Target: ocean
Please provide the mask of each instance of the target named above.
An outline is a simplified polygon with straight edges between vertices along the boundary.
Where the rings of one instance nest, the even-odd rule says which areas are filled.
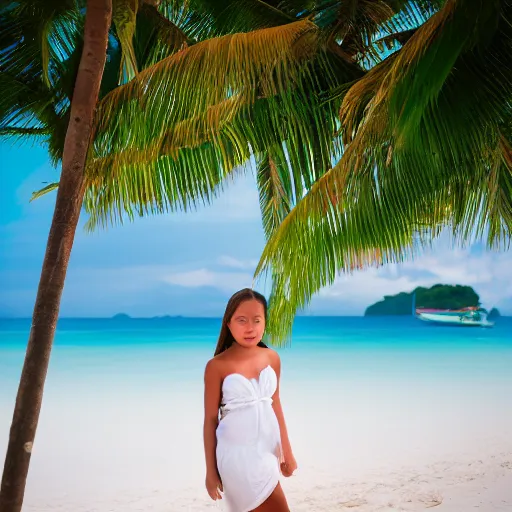
[[[425,378],[435,375],[437,379],[497,379],[512,376],[512,317],[500,317],[493,328],[450,327],[429,325],[410,317],[296,317],[290,345],[277,349],[281,355],[284,375],[293,380],[305,378],[315,380],[375,378],[379,375],[396,379]],[[48,377],[48,386],[59,386],[59,380],[65,378],[68,387],[75,380],[112,378],[149,381],[190,381],[196,379],[215,349],[221,318],[166,318],[149,319],[116,318],[110,319],[61,319],[58,324]],[[0,403],[11,399],[19,378],[30,327],[30,319],[0,319]]]
[[[421,465],[435,463],[441,453],[444,460],[461,460],[461,455],[480,457],[478,450],[485,446],[488,453],[498,453],[510,441],[512,381],[512,318],[497,318],[494,328],[473,328],[432,326],[410,317],[297,317],[291,345],[278,349],[282,362],[281,395],[291,437],[303,473],[325,481],[341,475],[364,475],[393,463],[398,468],[413,461]],[[148,510],[147,496],[164,488],[182,497],[183,510],[203,510],[207,505],[187,507],[191,496],[202,496],[204,479],[202,438],[203,374],[205,363],[213,356],[221,321],[215,318],[111,319],[60,319],[56,333],[27,488],[27,510],[45,510],[43,503],[66,503],[66,496],[72,496],[71,510],[131,510],[125,502],[110,506],[114,495],[132,496],[134,491]],[[0,319],[0,457],[4,456],[15,397],[30,327],[30,319]],[[101,495],[110,508],[90,504],[93,498],[101,501]],[[84,502],[82,509],[72,505]]]

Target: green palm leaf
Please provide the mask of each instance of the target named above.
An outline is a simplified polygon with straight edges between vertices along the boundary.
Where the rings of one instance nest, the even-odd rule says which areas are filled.
[[[138,67],[133,44],[133,37],[135,32],[137,13],[139,6],[139,0],[113,0],[112,24],[114,24],[122,49],[122,61],[120,71],[119,83],[123,83],[132,79],[138,73]]]
[[[316,182],[304,198],[283,221],[265,248],[256,275],[272,274],[273,278],[272,303],[269,328],[278,342],[287,339],[296,309],[303,307],[320,288],[333,282],[337,273],[391,261],[400,261],[436,236],[443,227],[450,227],[456,239],[463,243],[487,236],[488,246],[497,247],[509,242],[512,232],[512,212],[510,142],[501,131],[502,124],[510,118],[509,91],[512,85],[511,6],[492,5],[460,0],[448,3],[445,8],[417,31],[400,52],[373,69],[347,92],[341,106],[342,135],[347,146],[340,162]],[[468,35],[463,21],[469,11],[483,24]],[[440,50],[446,42],[438,33],[441,26],[451,40],[459,41],[458,45],[446,44],[446,55]],[[425,77],[429,70],[436,76],[418,83],[418,77]],[[413,107],[415,97],[418,101],[417,110]],[[445,69],[447,61],[452,63],[449,70]]]
[[[290,211],[294,202],[294,189],[288,163],[283,145],[276,144],[265,151],[260,155],[257,172],[257,179],[260,196],[260,204],[264,230],[267,237],[269,237],[281,223]]]
[[[99,209],[91,225],[106,217],[111,207],[117,210],[112,218],[120,218],[123,208],[130,218],[134,212],[160,212],[194,203],[199,193],[207,201],[223,178],[236,167],[245,164],[252,153],[257,154],[269,147],[287,141],[289,152],[297,158],[301,151],[313,151],[307,142],[322,136],[321,154],[329,154],[334,136],[333,117],[315,112],[318,101],[304,95],[319,71],[326,68],[321,52],[315,48],[316,27],[308,22],[299,22],[284,27],[222,37],[192,46],[140,73],[137,79],[116,90],[104,99],[98,111],[98,128],[88,173],[92,188],[89,195],[88,208]],[[328,85],[332,71],[323,73],[322,80]],[[314,181],[321,172],[312,172],[307,180]],[[299,192],[303,187],[303,178],[297,173]],[[307,163],[311,156],[305,154],[300,163]],[[194,96],[187,94],[192,88],[196,91]],[[168,102],[172,108],[161,108]],[[123,190],[113,191],[122,184]],[[331,124],[323,122],[330,118]],[[189,180],[196,180],[196,186]]]
[[[42,189],[33,193],[30,200],[31,201],[35,200],[58,188],[59,184],[58,182],[54,182],[49,184]]]
[[[332,283],[338,273],[409,257],[446,227],[460,243],[485,236],[490,247],[503,246],[510,238],[512,222],[511,189],[511,138],[512,32],[510,0],[359,0],[233,1],[203,0],[147,2],[117,0],[95,129],[87,166],[85,207],[89,215],[88,229],[148,214],[192,208],[222,192],[226,178],[255,161],[263,222],[268,241],[256,276],[270,275],[273,286],[269,329],[278,343],[287,337],[296,309],[304,306],[321,287]],[[18,0],[0,9],[0,134],[45,138],[56,163],[60,158],[80,51],[83,16],[82,3]],[[53,183],[34,196],[56,189]]]

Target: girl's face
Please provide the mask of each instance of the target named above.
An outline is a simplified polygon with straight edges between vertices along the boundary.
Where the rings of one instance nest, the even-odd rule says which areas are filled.
[[[235,311],[231,319],[228,323],[228,327],[237,343],[243,347],[248,348],[255,346],[261,341],[264,333],[265,325],[264,307],[260,302],[254,299],[250,299],[241,303]]]

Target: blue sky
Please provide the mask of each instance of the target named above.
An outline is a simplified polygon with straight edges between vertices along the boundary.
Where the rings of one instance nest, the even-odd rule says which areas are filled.
[[[87,235],[83,229],[86,219],[83,213],[77,232],[61,306],[61,315],[65,317],[109,316],[121,312],[136,316],[176,315],[197,316],[221,316],[229,295],[240,288],[251,285],[253,272],[264,245],[257,193],[253,177],[250,173],[231,183],[226,192],[210,206],[196,212],[138,219],[132,223]],[[43,148],[2,143],[0,147],[1,183],[0,194],[0,316],[27,317],[31,315],[55,199],[55,192],[30,204],[29,199],[33,191],[58,178],[58,173],[51,165]],[[512,314],[512,267],[509,263],[511,254],[486,251],[479,245],[464,250],[453,248],[447,237],[443,237],[431,250],[412,261],[342,276],[330,287],[322,290],[313,300],[308,312],[318,315],[362,315],[366,306],[386,295],[410,290],[419,285],[428,286],[439,282],[467,284],[474,287],[486,307],[498,306],[504,314]]]

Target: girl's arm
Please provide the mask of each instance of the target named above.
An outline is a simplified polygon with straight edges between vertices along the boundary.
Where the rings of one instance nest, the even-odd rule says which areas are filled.
[[[211,359],[206,365],[204,377],[204,421],[203,430],[206,470],[207,487],[215,485],[215,480],[219,480],[216,457],[216,431],[218,424],[218,414],[221,397],[221,378],[217,362]],[[214,489],[208,489],[209,493]]]
[[[277,386],[276,391],[273,396],[273,406],[280,428],[283,461],[282,468],[283,475],[290,476],[297,467],[297,465],[292,450],[285,421],[279,394],[280,383],[281,365],[279,355],[273,351],[273,358],[272,365],[277,375]]]

